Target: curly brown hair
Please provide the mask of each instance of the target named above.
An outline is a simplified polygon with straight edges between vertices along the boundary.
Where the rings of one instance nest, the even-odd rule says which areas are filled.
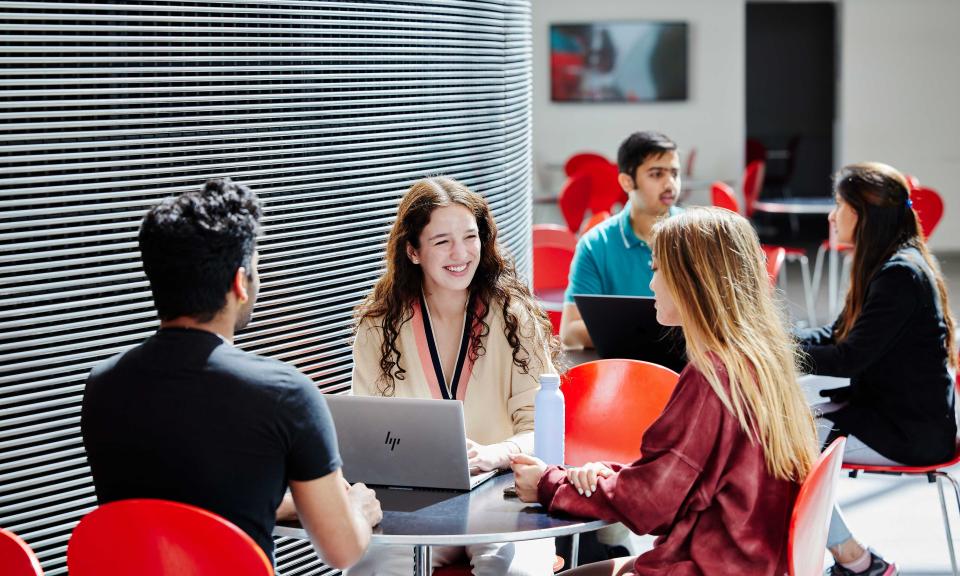
[[[393,396],[395,380],[405,380],[405,370],[400,364],[400,351],[397,343],[401,326],[412,318],[413,304],[421,295],[423,279],[422,269],[411,262],[407,255],[407,245],[419,250],[421,234],[435,209],[456,204],[466,207],[476,218],[481,248],[479,263],[470,285],[471,302],[480,305],[468,307],[468,321],[474,328],[469,351],[470,358],[474,361],[485,353],[484,342],[490,330],[487,318],[493,302],[501,306],[505,327],[504,334],[512,350],[512,363],[528,374],[530,354],[521,341],[521,320],[513,309],[519,309],[534,326],[534,337],[542,335],[547,342],[536,342],[536,346],[548,349],[554,365],[558,365],[560,347],[558,339],[553,335],[549,318],[535,299],[530,289],[518,276],[511,260],[503,254],[497,240],[497,229],[488,204],[483,197],[452,178],[437,176],[416,181],[400,201],[397,218],[390,233],[385,255],[386,270],[369,295],[356,309],[356,329],[367,319],[377,320],[382,333],[380,367],[381,393],[385,396]]]

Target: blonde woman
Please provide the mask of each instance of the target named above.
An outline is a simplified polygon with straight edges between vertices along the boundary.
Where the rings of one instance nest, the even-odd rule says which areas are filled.
[[[533,453],[533,406],[540,373],[553,372],[560,345],[551,335],[550,322],[497,244],[497,227],[486,201],[459,182],[442,176],[416,181],[401,201],[386,249],[386,271],[358,311],[359,322],[354,347],[353,394],[462,400],[471,470],[477,472],[508,468],[510,454]],[[434,566],[469,560],[476,575],[538,575],[551,573],[554,556],[553,539],[513,543],[433,548]],[[413,571],[412,548],[399,546],[371,546],[367,554],[348,574],[407,575]]]
[[[569,574],[590,575],[662,575],[741,574],[779,576],[787,572],[787,538],[790,515],[799,486],[819,454],[812,415],[797,384],[797,352],[770,291],[758,240],[748,220],[722,209],[693,209],[660,222],[653,231],[654,273],[651,283],[660,324],[683,327],[689,361],[663,414],[645,433],[641,447],[642,457],[632,464],[590,463],[578,468],[548,467],[534,457],[512,457],[518,493],[523,501],[539,502],[551,511],[623,522],[632,532],[659,534],[654,549],[637,557],[616,559],[584,566]]]

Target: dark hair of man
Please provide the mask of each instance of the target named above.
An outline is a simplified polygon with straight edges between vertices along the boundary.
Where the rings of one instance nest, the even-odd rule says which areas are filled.
[[[677,144],[662,133],[650,131],[640,131],[632,134],[623,141],[618,149],[617,160],[619,172],[634,178],[638,167],[642,165],[648,157],[653,156],[658,157],[669,151],[676,151]]]
[[[252,262],[262,210],[257,195],[245,186],[225,178],[209,180],[201,190],[165,199],[147,213],[140,226],[139,243],[144,270],[149,280],[155,305],[161,321],[186,316],[201,322],[208,322],[226,305],[226,297],[238,268],[243,267],[252,277]]]
[[[884,264],[896,251],[907,247],[915,248],[931,271],[938,294],[946,328],[945,352],[950,366],[956,366],[954,323],[945,283],[938,265],[929,252],[916,214],[909,199],[909,186],[905,177],[891,166],[874,162],[845,165],[835,176],[835,193],[851,206],[858,216],[854,231],[855,247],[847,295],[842,311],[834,326],[834,339],[840,343],[846,338],[862,310],[869,283]]]

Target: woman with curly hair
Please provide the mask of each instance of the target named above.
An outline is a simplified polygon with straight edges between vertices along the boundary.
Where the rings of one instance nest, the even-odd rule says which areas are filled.
[[[457,399],[463,402],[470,472],[510,468],[510,454],[533,453],[534,400],[540,374],[553,372],[560,351],[547,317],[497,244],[497,229],[486,201],[457,181],[444,177],[432,177],[415,182],[401,201],[386,249],[386,271],[357,312],[358,325],[354,345],[353,394],[418,398]],[[452,563],[465,554],[470,559],[475,574],[549,574],[554,559],[553,540],[433,549],[434,566]],[[412,550],[404,547],[373,546],[349,574],[409,574],[412,570]]]

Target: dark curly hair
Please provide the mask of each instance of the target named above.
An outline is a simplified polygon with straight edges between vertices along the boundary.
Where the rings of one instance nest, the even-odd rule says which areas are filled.
[[[368,318],[374,320],[382,332],[380,367],[381,394],[392,397],[394,390],[394,381],[405,379],[405,371],[400,365],[400,353],[397,343],[401,326],[412,318],[412,304],[421,294],[423,278],[421,268],[410,262],[406,250],[408,244],[419,250],[420,236],[435,209],[456,204],[466,207],[476,218],[481,246],[480,260],[470,286],[471,301],[479,306],[468,306],[468,322],[475,327],[469,350],[470,357],[474,361],[485,353],[484,342],[490,330],[487,318],[493,302],[501,306],[505,327],[504,334],[512,350],[513,363],[528,374],[530,354],[521,341],[521,321],[532,322],[537,329],[532,334],[542,334],[547,341],[535,343],[548,349],[554,365],[558,363],[560,348],[558,340],[553,336],[548,316],[536,302],[528,286],[517,276],[513,263],[502,254],[497,239],[497,229],[486,200],[455,180],[447,177],[432,177],[414,182],[400,202],[397,218],[392,228],[386,250],[386,271],[375,286],[373,291],[356,309],[357,329]],[[512,310],[516,307],[525,312],[526,318],[522,319]]]
[[[257,195],[245,186],[225,178],[208,180],[202,190],[164,199],[146,214],[139,230],[139,244],[144,271],[149,280],[155,305],[161,321],[185,316],[191,317],[200,322],[208,322],[225,306],[227,293],[237,269],[243,267],[252,277],[252,262],[262,210]]]

